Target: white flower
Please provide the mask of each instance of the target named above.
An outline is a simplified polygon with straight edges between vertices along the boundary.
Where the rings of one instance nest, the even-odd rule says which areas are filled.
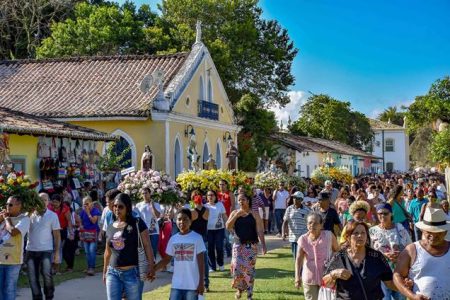
[[[138,190],[137,189],[133,189],[132,192],[132,194],[134,194],[138,193]]]

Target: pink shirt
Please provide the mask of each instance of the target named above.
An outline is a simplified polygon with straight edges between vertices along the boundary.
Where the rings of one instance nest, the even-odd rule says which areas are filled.
[[[305,254],[305,258],[303,263],[302,274],[302,280],[305,284],[312,285],[320,285],[321,283],[323,273],[324,265],[328,257],[331,252],[331,235],[332,235],[331,231],[322,230],[319,237],[315,242],[308,238],[309,233],[302,235],[298,240],[298,247],[303,250]]]

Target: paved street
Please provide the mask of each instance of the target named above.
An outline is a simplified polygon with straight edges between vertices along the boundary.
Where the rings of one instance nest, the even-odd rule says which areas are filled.
[[[101,273],[97,273],[97,275],[92,277],[86,277],[67,281],[62,283],[56,287],[55,296],[56,300],[62,299],[67,300],[83,299],[84,300],[94,299],[98,300],[102,299],[106,299],[106,290],[102,282],[102,278]],[[170,284],[172,274],[168,272],[159,272],[155,281],[146,283],[144,287],[144,291],[147,292],[167,284]],[[266,236],[266,242],[268,251],[288,245],[288,242],[283,242],[281,239],[271,235],[272,236]],[[31,297],[31,292],[29,288],[21,288],[18,293],[17,300],[29,300]],[[231,258],[225,258],[225,263],[229,263]]]

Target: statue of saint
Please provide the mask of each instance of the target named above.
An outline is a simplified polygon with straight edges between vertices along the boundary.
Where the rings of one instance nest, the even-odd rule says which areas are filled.
[[[267,154],[267,151],[265,150],[263,155],[260,157],[258,157],[258,161],[257,172],[264,172],[268,171],[269,158]]]
[[[226,155],[226,156],[228,160],[228,170],[236,170],[237,168],[237,164],[238,150],[234,144],[234,140],[230,140],[228,144]]]
[[[286,164],[287,172],[289,176],[292,176],[295,170],[295,163],[296,165],[295,156],[295,151],[291,150],[290,149],[288,153],[286,156],[285,162]]]
[[[189,168],[195,170],[193,171],[197,171],[201,168],[200,167],[198,162],[200,158],[196,149],[196,144],[195,135],[191,135],[190,142],[189,140],[189,145],[187,151],[187,157],[189,161]]]
[[[149,145],[146,145],[144,149],[144,152],[141,159],[141,170],[144,171],[149,171],[153,166],[153,154],[151,149]]]
[[[213,155],[211,154],[209,154],[208,159],[204,164],[203,169],[208,170],[216,170],[217,168],[216,162],[213,158]]]

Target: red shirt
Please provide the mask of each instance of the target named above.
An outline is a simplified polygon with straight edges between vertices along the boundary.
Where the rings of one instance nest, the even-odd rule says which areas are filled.
[[[49,209],[57,214],[59,221],[61,229],[66,229],[68,226],[68,221],[66,217],[65,217],[68,212],[70,215],[70,209],[66,204],[62,204],[62,208],[56,209],[53,208],[52,204],[49,204],[48,206],[48,210]]]
[[[217,192],[217,196],[219,201],[221,201],[225,208],[227,217],[229,217],[231,212],[231,204],[230,191],[226,192]]]

